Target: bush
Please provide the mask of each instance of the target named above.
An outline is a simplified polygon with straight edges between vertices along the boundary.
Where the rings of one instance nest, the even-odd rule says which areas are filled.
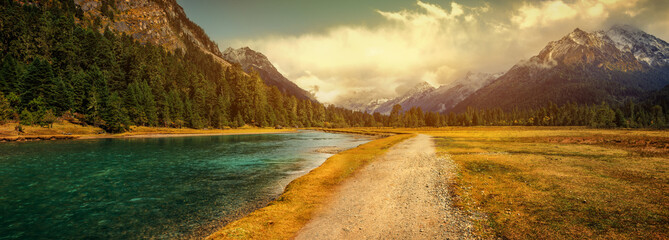
[[[20,124],[29,126],[34,124],[34,118],[32,113],[26,109],[24,108],[20,115]]]

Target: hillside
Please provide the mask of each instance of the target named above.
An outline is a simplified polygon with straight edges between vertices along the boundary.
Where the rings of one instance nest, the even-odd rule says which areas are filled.
[[[275,86],[284,93],[295,96],[300,99],[306,99],[316,101],[312,94],[302,89],[294,83],[283,76],[273,65],[266,56],[247,47],[237,49],[227,48],[223,54],[223,58],[230,63],[235,63],[240,65],[245,72],[250,73],[256,71],[266,84],[270,86]]]
[[[212,55],[216,61],[226,66],[231,65],[226,61],[222,59],[222,54],[217,46],[198,25],[189,20],[181,6],[177,4],[175,0],[135,0],[131,1],[119,0],[75,0],[75,2],[83,12],[83,18],[78,19],[83,25],[101,29],[109,28],[117,33],[124,33],[143,43],[151,43],[165,48],[171,51],[178,49],[186,51],[190,48],[197,48],[208,54]]]

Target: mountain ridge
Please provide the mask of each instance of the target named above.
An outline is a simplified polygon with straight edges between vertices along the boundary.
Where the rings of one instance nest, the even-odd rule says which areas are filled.
[[[314,101],[316,101],[312,94],[304,90],[282,75],[274,66],[264,54],[253,50],[248,47],[244,47],[237,49],[229,48],[224,51],[222,55],[225,60],[231,63],[235,63],[240,65],[245,72],[249,73],[255,70],[267,85],[276,86],[281,91],[295,96],[301,99],[308,99]]]

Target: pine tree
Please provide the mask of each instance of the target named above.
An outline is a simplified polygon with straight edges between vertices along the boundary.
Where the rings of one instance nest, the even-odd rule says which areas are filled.
[[[14,112],[10,105],[10,101],[1,93],[0,94],[0,125],[4,124],[7,121],[11,118]]]
[[[109,98],[108,106],[106,110],[105,119],[105,123],[104,127],[107,132],[116,133],[127,131],[129,128],[129,120],[125,111],[123,107],[123,100],[119,97],[117,93],[113,93]]]
[[[23,90],[21,83],[21,79],[22,75],[19,65],[15,59],[13,58],[11,54],[7,54],[2,61],[2,66],[0,69],[0,92],[7,94],[13,92],[18,94],[22,92]]]
[[[403,125],[401,118],[402,105],[397,104],[393,106],[393,107],[390,114],[390,126],[395,127],[402,127]]]

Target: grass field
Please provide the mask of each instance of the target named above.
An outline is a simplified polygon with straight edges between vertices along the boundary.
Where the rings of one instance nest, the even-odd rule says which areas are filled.
[[[412,130],[407,131],[429,134],[435,137],[440,154],[451,157],[459,167],[457,183],[451,187],[451,191],[458,196],[457,206],[471,213],[476,222],[478,233],[485,238],[528,239],[669,239],[669,131],[598,130],[579,128],[480,127]]]
[[[413,136],[412,134],[402,134],[378,139],[355,148],[340,153],[328,159],[319,167],[290,183],[281,196],[266,207],[258,210],[243,218],[229,224],[209,237],[209,239],[290,239],[308,222],[314,212],[318,210],[332,195],[337,185],[367,163],[384,153],[393,145]]]

